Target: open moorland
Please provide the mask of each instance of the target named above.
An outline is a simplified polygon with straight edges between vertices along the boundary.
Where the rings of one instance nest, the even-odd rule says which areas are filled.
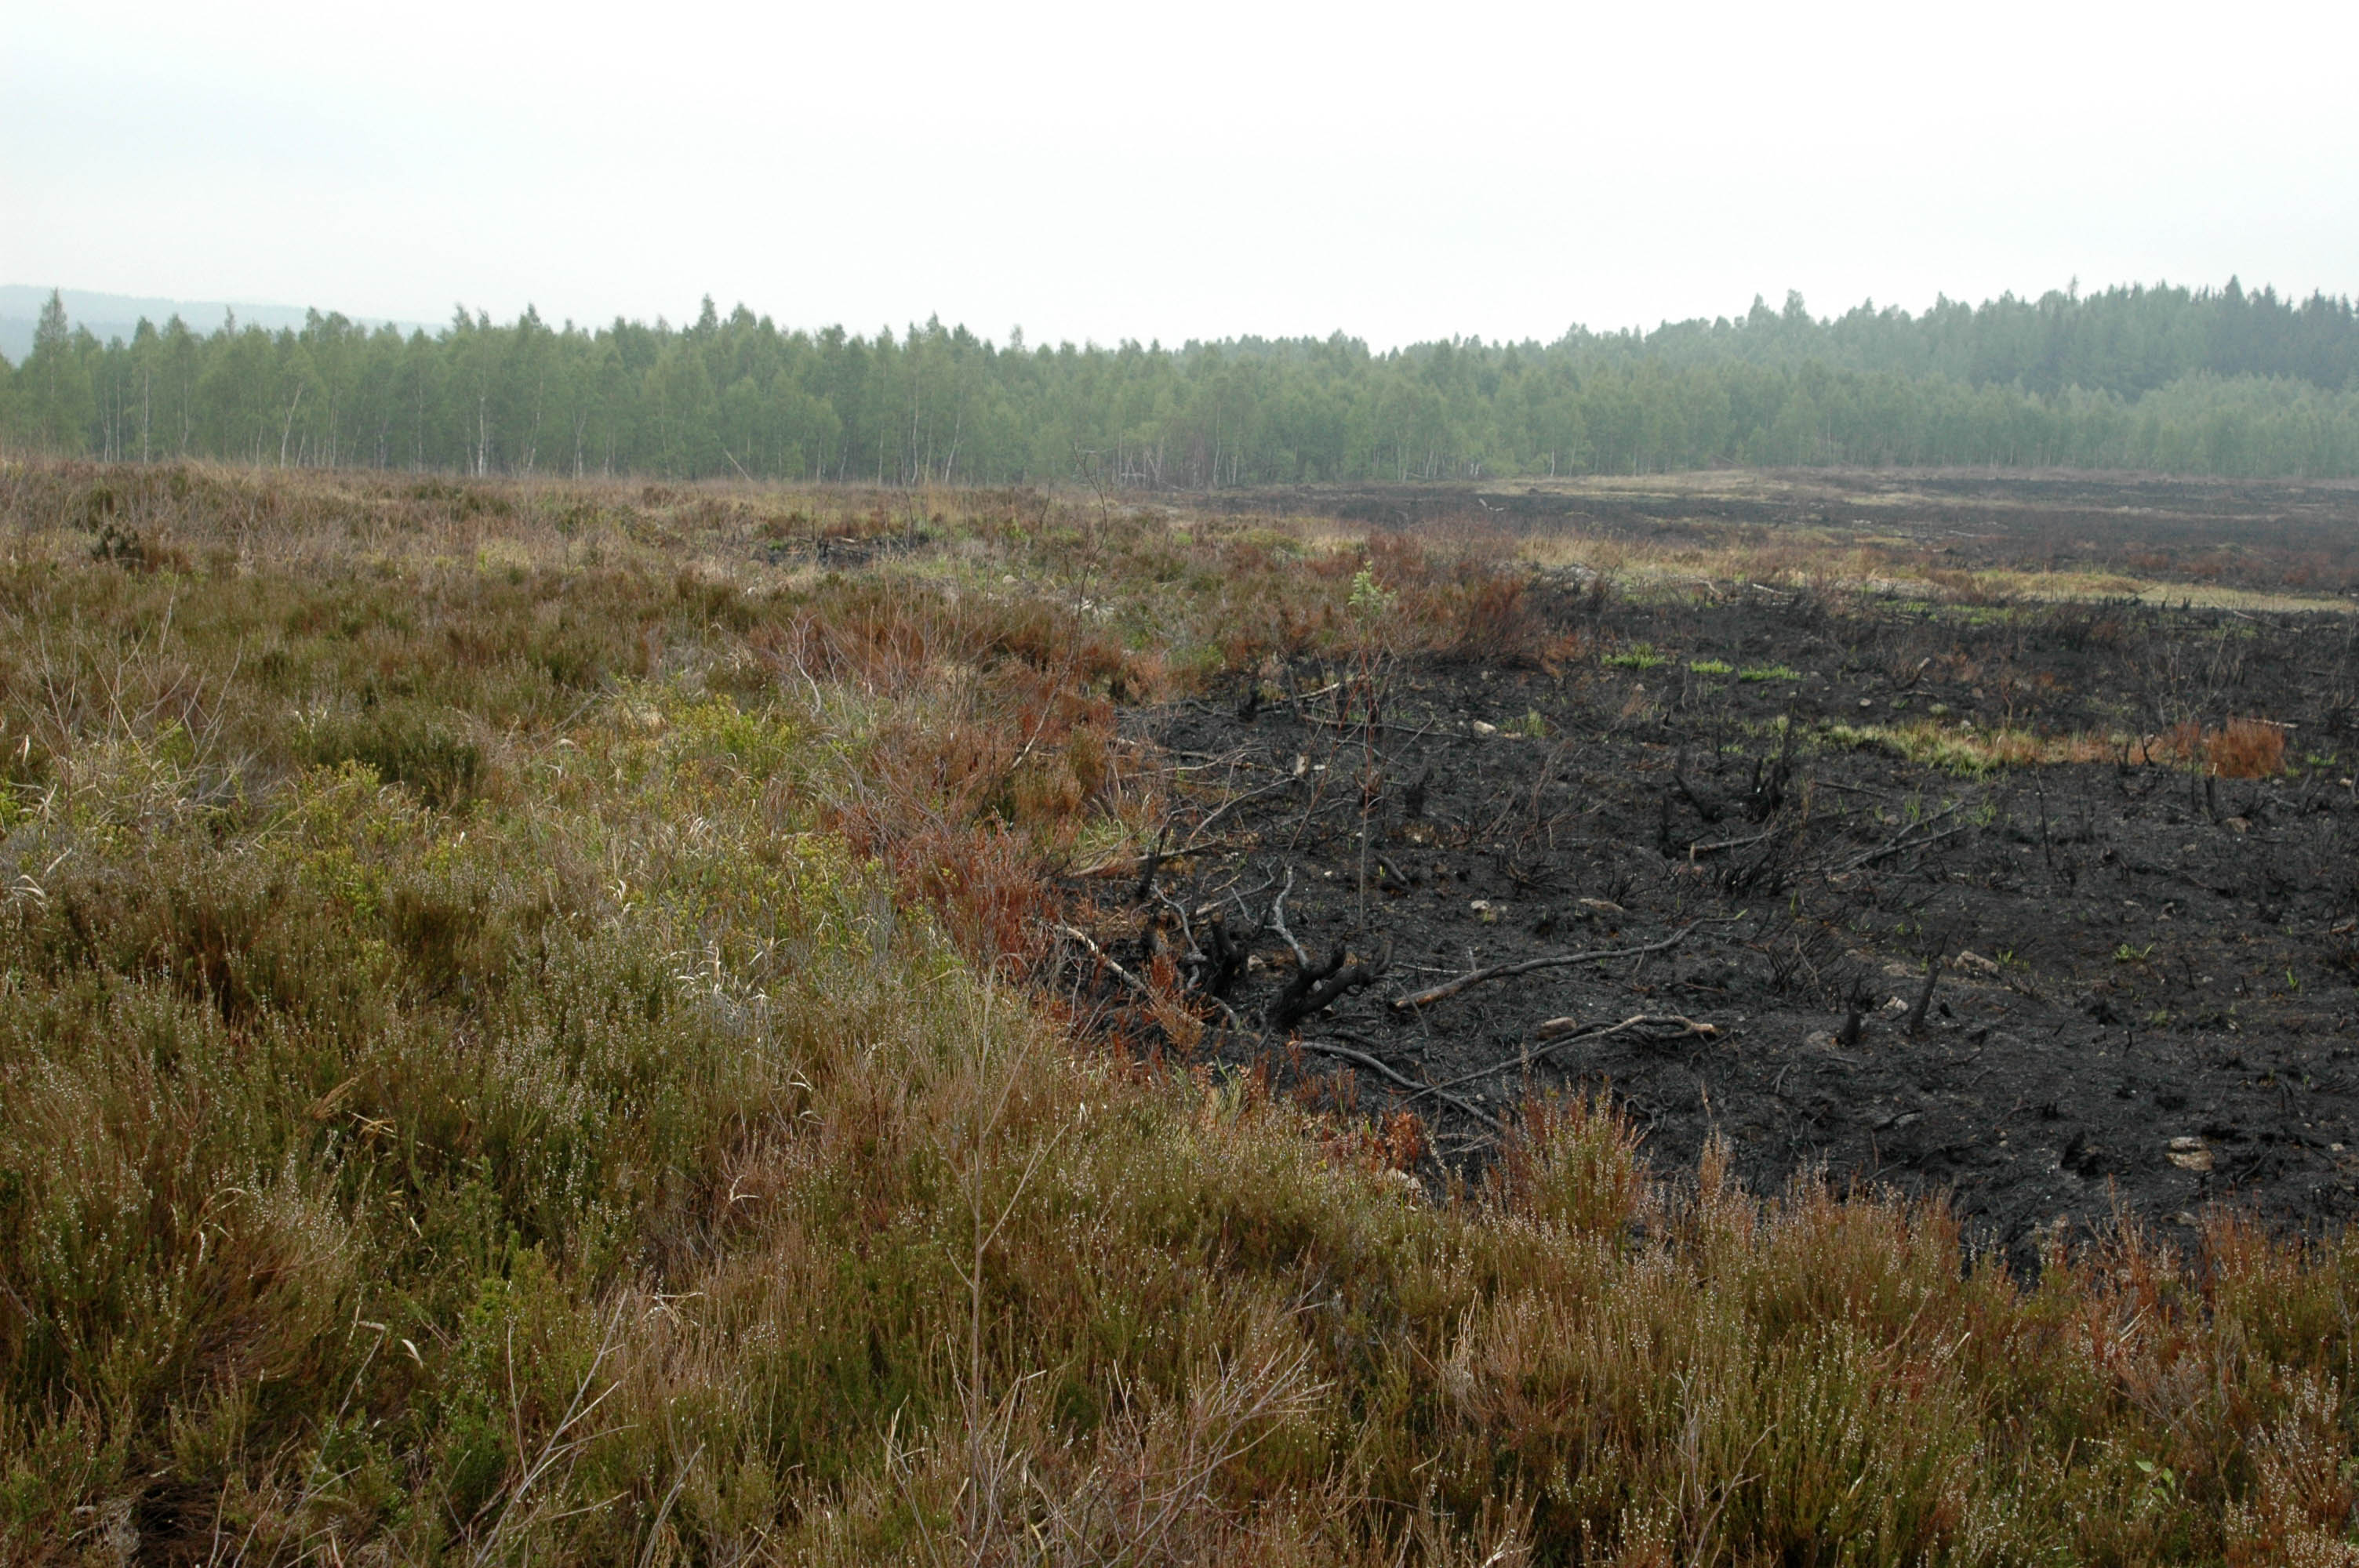
[[[2039,475],[1821,473],[1170,496],[678,485],[21,462],[0,465],[0,1541],[11,1561],[69,1563],[2342,1563],[2353,1560],[2359,985],[2359,491]]]

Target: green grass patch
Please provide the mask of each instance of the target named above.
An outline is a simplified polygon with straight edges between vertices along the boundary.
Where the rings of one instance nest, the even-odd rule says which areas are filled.
[[[1915,762],[1962,777],[1984,777],[2004,769],[2114,760],[2122,742],[2114,737],[2100,734],[2041,735],[2019,729],[1983,730],[1962,725],[1954,727],[1929,719],[1898,725],[1876,726],[1829,725],[1821,732],[1827,743],[1854,749],[1874,747]]]

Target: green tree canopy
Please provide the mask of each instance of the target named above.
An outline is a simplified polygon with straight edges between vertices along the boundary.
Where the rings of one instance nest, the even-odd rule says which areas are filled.
[[[2359,320],[2347,298],[2291,300],[2231,281],[2224,288],[2132,287],[1936,305],[1919,315],[1867,303],[1835,318],[1814,318],[1798,295],[1740,316],[1603,335],[1575,327],[1552,342],[1430,341],[1380,353],[1350,338],[1034,346],[1015,331],[1004,346],[934,319],[898,331],[799,330],[706,298],[692,323],[549,324],[531,308],[507,324],[462,308],[439,333],[364,329],[333,313],[275,333],[229,319],[207,334],[173,320],[104,345],[73,328],[53,295],[24,365],[0,371],[0,430],[23,448],[124,459],[193,456],[276,464],[927,483],[1042,481],[1082,475],[1127,486],[1199,490],[1260,483],[1498,478],[1751,464],[2011,464],[2311,476],[2359,474]]]

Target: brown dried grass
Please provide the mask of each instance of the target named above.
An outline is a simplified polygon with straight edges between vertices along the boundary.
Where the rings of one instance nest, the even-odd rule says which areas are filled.
[[[2232,718],[2217,728],[2207,728],[2189,719],[2145,743],[2147,753],[2223,778],[2253,779],[2274,777],[2285,772],[2288,732],[2282,724],[2256,718]]]

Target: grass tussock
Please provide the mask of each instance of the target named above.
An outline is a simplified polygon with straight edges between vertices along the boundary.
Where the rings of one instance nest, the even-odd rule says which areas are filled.
[[[1480,1179],[1419,1185],[1417,1127],[1312,1114],[1257,1082],[1086,1048],[1020,982],[1049,863],[1157,819],[1150,778],[1114,741],[1113,706],[1256,661],[1292,639],[1346,651],[1366,637],[1497,662],[1560,656],[1503,564],[1370,543],[1319,551],[1282,522],[1173,525],[1040,499],[721,492],[16,466],[0,485],[0,1542],[22,1562],[1968,1563],[2345,1560],[2358,1249],[2289,1246],[2219,1215],[2183,1254],[2137,1234],[2053,1238],[2036,1283],[1968,1253],[1950,1216],[1870,1195],[1740,1192],[1719,1162],[1665,1176],[1608,1104],[1536,1100]],[[856,571],[766,552],[810,537],[898,543]],[[89,548],[92,515],[155,547],[133,561]]]
[[[2190,721],[2180,724],[2146,744],[2149,754],[2223,778],[2253,779],[2275,777],[2285,771],[2288,732],[2283,725],[2258,719],[2232,718],[2217,728],[2200,726]]]
[[[1831,744],[1852,747],[1876,746],[1901,757],[1963,777],[1983,777],[2006,769],[2079,762],[2117,762],[2132,743],[2117,737],[2088,734],[2044,735],[2012,726],[1981,730],[1929,719],[1896,725],[1830,725],[1824,734]]]
[[[1963,777],[1983,777],[2006,769],[2071,763],[2123,762],[2130,759],[2183,766],[2222,778],[2252,779],[2274,777],[2285,772],[2288,732],[2283,725],[2262,719],[2233,718],[2215,728],[2186,721],[2157,735],[2135,737],[2115,733],[2043,734],[2008,725],[1984,730],[1927,719],[1897,725],[1830,725],[1824,734],[1832,744],[1853,747],[1876,746],[1901,757]]]

